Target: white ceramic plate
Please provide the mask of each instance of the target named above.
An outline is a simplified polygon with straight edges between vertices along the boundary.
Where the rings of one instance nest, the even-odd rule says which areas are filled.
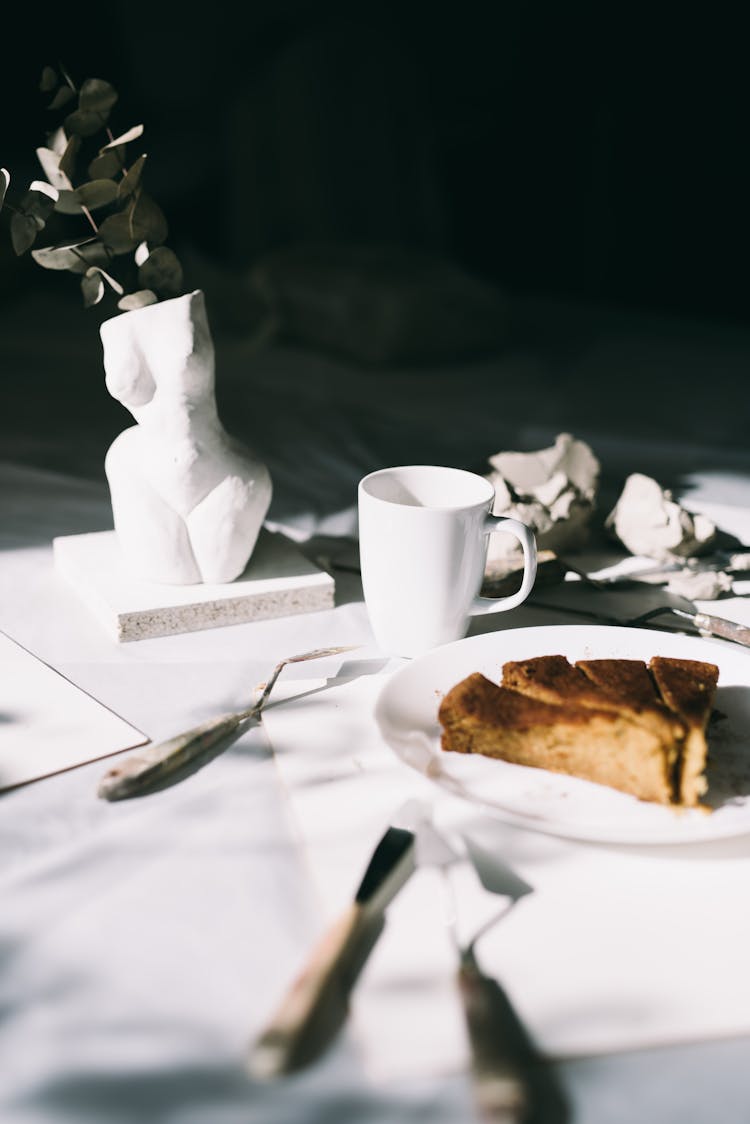
[[[633,844],[693,842],[750,833],[750,650],[731,644],[655,630],[589,626],[545,626],[483,634],[438,648],[404,666],[392,675],[378,698],[375,714],[380,731],[400,759],[446,789],[520,826],[576,839]],[[714,809],[710,815],[697,810],[679,811],[645,802],[593,782],[477,756],[442,752],[437,714],[441,697],[455,684],[474,671],[499,682],[503,662],[548,654],[562,654],[573,660],[585,658],[635,658],[647,661],[654,655],[703,660],[717,664],[720,672],[715,708],[721,717],[712,723],[709,734],[708,801]]]

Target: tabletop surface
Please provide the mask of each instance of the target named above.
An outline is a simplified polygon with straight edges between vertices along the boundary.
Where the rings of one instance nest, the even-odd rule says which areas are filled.
[[[368,1045],[402,1015],[407,984],[419,1011],[419,977],[399,979],[398,926],[366,970],[353,1024],[315,1067],[287,1081],[266,1085],[249,1081],[240,1064],[247,1042],[269,1015],[323,926],[354,885],[373,838],[399,802],[399,764],[391,757],[376,758],[384,770],[369,809],[360,784],[349,808],[336,787],[348,760],[314,756],[322,736],[341,737],[329,712],[308,750],[283,754],[274,740],[293,730],[294,707],[280,702],[274,713],[184,782],[139,800],[108,804],[95,796],[103,765],[97,761],[2,795],[0,959],[0,1117],[9,1124],[155,1121],[180,1124],[364,1121],[454,1123],[476,1119],[465,1065],[437,1067],[424,1048],[389,1073],[368,1064]],[[742,523],[750,506],[750,461],[742,385],[750,358],[750,334],[737,328],[699,326],[536,302],[518,302],[515,334],[503,354],[469,363],[418,369],[366,369],[280,344],[261,351],[237,334],[217,336],[219,403],[228,426],[256,447],[271,468],[275,491],[269,522],[293,536],[310,556],[356,556],[355,482],[366,472],[389,463],[444,463],[479,469],[499,449],[537,449],[565,430],[588,441],[601,460],[603,510],[631,471],[649,471],[696,506],[709,505]],[[373,643],[357,574],[339,571],[333,610],[117,646],[54,573],[50,541],[57,535],[109,529],[112,523],[102,464],[107,445],[129,419],[105,394],[97,334],[55,307],[21,299],[0,314],[3,399],[0,415],[0,629],[155,741],[238,705],[284,656],[325,645],[357,645],[357,654],[287,671],[286,699],[317,677],[347,698],[375,690],[395,670]],[[554,1064],[576,1124],[745,1122],[749,1031],[703,1034],[696,1032],[657,1045],[585,1052],[560,1050]],[[594,901],[621,874],[636,911],[648,905],[628,881],[644,862],[655,904],[687,881],[678,871],[695,871],[716,919],[705,931],[720,942],[723,921],[750,930],[750,913],[737,898],[724,915],[722,895],[750,862],[749,838],[652,860],[503,825],[504,846],[525,875],[534,866],[544,923],[575,935],[576,881]],[[508,936],[503,978],[543,1043],[555,1037],[526,981],[535,973]],[[450,1043],[457,1011],[440,959],[422,995]],[[564,623],[563,618],[526,606],[493,629]],[[691,949],[690,968],[710,974],[721,947]],[[418,931],[428,913],[417,889],[401,908]],[[576,1015],[576,996],[562,988],[559,998]],[[373,734],[352,711],[352,731]],[[744,620],[745,603],[725,610]]]

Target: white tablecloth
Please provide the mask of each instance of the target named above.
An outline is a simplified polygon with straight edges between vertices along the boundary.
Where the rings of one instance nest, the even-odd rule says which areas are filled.
[[[467,1121],[475,1118],[464,1069],[436,1064],[461,1032],[444,932],[439,933],[424,968],[424,1001],[435,1005],[434,1050],[424,1037],[414,1042],[412,1067],[403,1049],[384,1053],[373,1034],[404,1009],[404,992],[420,985],[409,941],[400,949],[398,933],[428,890],[417,885],[397,903],[385,936],[364,977],[350,1030],[313,1070],[269,1088],[247,1082],[241,1067],[244,1046],[273,1008],[327,918],[352,890],[368,848],[390,814],[382,785],[371,805],[345,802],[327,822],[326,846],[310,832],[310,818],[282,766],[275,766],[263,728],[256,728],[186,782],[144,799],[109,806],[94,795],[102,764],[89,765],[9,793],[2,798],[2,988],[4,1016],[0,1036],[2,1118],[12,1124],[56,1124],[63,1121],[265,1122],[270,1121]],[[49,538],[73,518],[79,529],[106,518],[106,498],[89,483],[7,467],[1,476],[6,507],[1,564],[3,629],[156,739],[239,703],[279,657],[323,644],[359,644],[359,651],[315,667],[315,674],[373,681],[392,668],[374,648],[354,577],[340,581],[340,604],[330,612],[118,646],[106,637],[52,570]],[[747,1037],[717,1040],[707,1014],[705,1041],[692,1030],[687,1043],[583,1058],[577,1050],[557,1066],[579,1122],[745,1121]],[[558,908],[561,933],[580,922],[581,910],[595,921],[598,901],[576,900],[577,872],[583,888],[629,867],[623,890],[640,911],[659,890],[658,876],[636,888],[633,862],[613,852],[504,829],[508,850],[534,884],[539,906],[521,905],[511,925],[524,931],[501,960],[505,985],[535,1021],[544,1009],[545,992],[528,995],[534,967],[524,962],[523,944],[540,949],[533,910],[542,908],[545,925]],[[708,911],[719,917],[725,894],[735,923],[741,914],[747,844],[736,840],[717,852],[669,860],[673,870],[700,871]],[[692,967],[710,977],[721,958],[721,925],[705,927],[706,946],[692,950]],[[550,1021],[533,1027],[542,1044],[556,1050],[562,987],[546,996]],[[553,873],[543,879],[522,858],[536,848]],[[292,695],[312,665],[285,672],[284,691]],[[267,713],[270,731],[283,715],[282,704]],[[644,874],[663,861],[640,857]],[[388,993],[395,972],[400,988]],[[404,793],[393,791],[394,810]]]
[[[8,793],[0,797],[0,1119],[6,1124],[354,1124],[464,1124],[475,1119],[450,971],[450,951],[441,929],[420,974],[412,943],[399,941],[410,914],[423,920],[439,907],[428,880],[414,880],[395,905],[384,937],[363,976],[351,1025],[321,1063],[292,1079],[265,1087],[248,1081],[241,1067],[245,1046],[270,1013],[322,927],[353,888],[370,845],[389,814],[387,785],[372,806],[341,803],[322,841],[303,786],[273,756],[265,729],[254,727],[222,755],[179,785],[143,799],[110,805],[95,797],[102,764],[91,764]],[[467,464],[505,446],[536,448],[565,427],[589,438],[611,469],[610,490],[622,470],[661,470],[696,503],[722,503],[734,513],[750,508],[750,459],[741,448],[739,415],[725,409],[727,444],[715,412],[705,419],[704,442],[684,414],[670,446],[649,427],[631,437],[590,410],[575,378],[542,401],[542,365],[511,356],[494,375],[490,366],[457,398],[455,378],[437,370],[426,395],[423,372],[387,385],[388,374],[363,373],[359,382],[321,360],[271,358],[261,382],[266,412],[247,416],[278,483],[272,519],[299,537],[318,533],[322,552],[352,531],[356,477],[381,463],[420,459]],[[0,628],[155,740],[241,703],[280,657],[322,645],[359,645],[352,655],[285,671],[284,691],[294,694],[294,680],[350,674],[364,682],[389,673],[373,643],[356,575],[337,574],[337,607],[326,612],[118,646],[109,639],[52,569],[53,536],[109,528],[112,521],[96,451],[106,440],[91,441],[84,410],[56,440],[51,423],[7,437],[0,475]],[[622,892],[644,913],[659,894],[658,870],[697,871],[708,910],[741,923],[748,857],[746,840],[662,860],[501,829],[509,853],[536,890],[497,931],[497,970],[540,1042],[561,1056],[555,1064],[577,1124],[745,1124],[748,1118],[748,1037],[739,1025],[720,1039],[710,1018],[679,1041],[618,1052],[611,1037],[594,1056],[566,1046],[559,1024],[567,998],[563,974],[554,993],[537,987],[522,945],[540,950],[535,917],[558,917],[562,936],[572,940],[583,908],[596,928],[597,900],[575,901],[577,884],[591,888],[626,871]],[[723,955],[721,925],[707,924],[689,965],[710,979]],[[580,357],[579,373],[623,352],[598,345]],[[416,1035],[402,1034],[384,1052],[379,1034],[393,1018]],[[538,610],[521,609],[512,623],[563,622]],[[434,1038],[416,1037],[426,1010],[434,1011]],[[24,380],[34,377],[20,344],[12,356]],[[412,1025],[405,996],[421,991]],[[592,1009],[568,1012],[571,1020],[595,1018]],[[443,1065],[446,1047],[458,1050],[455,1066]],[[529,855],[538,851],[545,859],[532,872]],[[233,382],[227,399],[245,401]],[[646,880],[639,888],[635,878],[640,861]],[[336,794],[321,780],[319,798]]]

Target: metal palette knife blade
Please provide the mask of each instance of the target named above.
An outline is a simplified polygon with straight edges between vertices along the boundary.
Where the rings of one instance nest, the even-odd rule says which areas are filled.
[[[534,889],[497,855],[488,852],[467,834],[461,837],[468,858],[485,890],[504,899],[504,904],[474,931],[469,942],[460,942],[457,935],[457,903],[451,893],[448,903],[449,916],[448,923],[458,954],[457,985],[463,1008],[471,1050],[471,1067],[476,1104],[482,1119],[488,1122],[511,1124],[567,1124],[570,1118],[568,1102],[552,1065],[538,1050],[500,983],[483,972],[473,951],[477,941],[519,901]],[[419,865],[434,865],[442,871],[447,883],[449,867],[463,858],[461,851],[429,824],[421,824],[417,836],[417,860]]]

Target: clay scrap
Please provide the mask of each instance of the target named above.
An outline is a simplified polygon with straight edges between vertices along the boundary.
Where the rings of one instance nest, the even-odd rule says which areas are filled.
[[[588,537],[589,521],[595,508],[600,470],[599,462],[588,445],[567,433],[556,436],[554,445],[534,452],[499,452],[488,459],[492,470],[487,476],[495,489],[494,514],[519,519],[534,531],[538,549],[560,553],[581,549]],[[496,534],[490,537],[487,565],[488,576],[498,576],[516,567],[520,556],[517,543],[507,535]]]
[[[652,558],[658,561],[669,561],[697,556],[707,551],[715,543],[716,527],[709,518],[699,513],[691,513],[674,500],[671,492],[662,488],[656,480],[643,474],[634,473],[627,477],[623,490],[615,506],[605,521],[605,528],[633,554]]]

